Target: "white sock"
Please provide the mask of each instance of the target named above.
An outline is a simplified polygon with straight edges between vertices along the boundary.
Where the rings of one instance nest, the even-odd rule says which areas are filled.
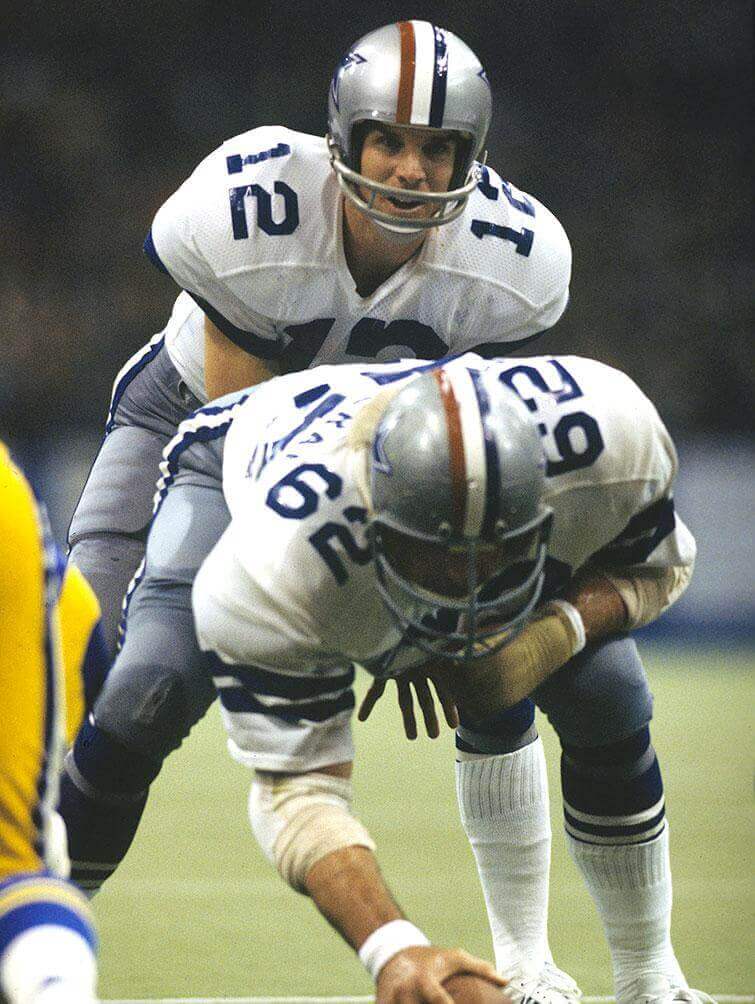
[[[475,856],[491,928],[497,969],[503,974],[518,969],[524,975],[536,975],[550,956],[547,939],[548,888],[551,838],[547,777],[542,742],[539,738],[514,753],[495,755],[457,753],[457,794],[462,822]]]
[[[632,1000],[632,984],[646,974],[663,974],[676,986],[688,986],[675,957],[670,936],[672,889],[669,854],[668,825],[652,840],[644,843],[615,845],[593,844],[579,841],[567,834],[567,841],[572,856],[580,870],[599,913],[607,939],[613,963],[616,999],[621,1004],[622,998]]]
[[[69,928],[52,924],[43,924],[28,929],[11,941],[0,960],[0,988],[10,1004],[95,1004],[96,963],[91,947],[79,934]]]

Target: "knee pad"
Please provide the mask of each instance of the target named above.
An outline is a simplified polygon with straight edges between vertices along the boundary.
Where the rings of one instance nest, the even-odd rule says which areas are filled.
[[[456,734],[456,749],[466,753],[501,754],[513,752],[533,741],[537,736],[534,720],[535,707],[532,701],[525,699],[512,707],[479,721],[466,721],[463,716]]]
[[[130,799],[143,794],[157,776],[162,764],[162,759],[153,759],[125,746],[114,737],[89,718],[82,726],[67,760],[66,769],[78,787],[87,788],[97,793]]]
[[[645,726],[626,739],[604,746],[591,747],[564,745],[562,750],[561,777],[567,831],[578,840],[595,843],[631,843],[645,841],[657,835],[663,827],[665,815],[662,778],[657,758],[650,739],[649,728]]]
[[[172,750],[178,748],[197,719],[189,716],[185,682],[179,676],[163,672],[152,665],[129,665],[130,673],[124,672],[124,667],[117,661],[95,705],[94,717],[97,727],[123,747],[151,760],[162,762]]]

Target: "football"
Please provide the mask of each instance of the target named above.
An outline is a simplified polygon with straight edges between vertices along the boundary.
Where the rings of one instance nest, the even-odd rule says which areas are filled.
[[[443,985],[456,1004],[505,1004],[509,1000],[505,992],[505,988],[494,984],[483,978],[472,974],[456,974],[445,981]]]

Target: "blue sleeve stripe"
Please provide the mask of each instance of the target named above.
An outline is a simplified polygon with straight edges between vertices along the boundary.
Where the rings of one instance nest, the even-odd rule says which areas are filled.
[[[230,712],[252,713],[278,719],[290,724],[296,725],[302,722],[323,722],[344,711],[353,709],[355,705],[355,698],[352,690],[348,690],[332,700],[325,700],[291,706],[266,706],[245,690],[237,687],[218,688],[219,699],[224,708]]]
[[[70,908],[57,903],[38,901],[19,906],[0,917],[0,957],[8,945],[18,936],[28,930],[43,925],[52,925],[65,927],[76,932],[96,951],[97,941],[95,932],[88,920]]]
[[[224,663],[214,654],[207,654],[208,664],[211,673],[216,676],[232,676],[239,679],[247,691],[266,696],[287,698],[291,700],[308,699],[348,688],[353,684],[355,676],[354,670],[335,676],[314,676],[300,677],[276,673],[251,666],[228,665]]]
[[[143,243],[143,249],[150,261],[161,271],[167,275],[171,275],[161,259],[155,247],[151,229],[150,229]]]
[[[231,342],[251,355],[264,359],[271,359],[279,357],[283,351],[283,347],[279,341],[261,337],[255,333],[238,328],[222,315],[209,303],[191,290],[187,289],[188,293],[209,318]]]
[[[675,512],[673,498],[664,497],[634,516],[616,538],[595,556],[598,561],[603,560],[612,564],[623,565],[637,564],[646,561],[663,540],[675,530]]]

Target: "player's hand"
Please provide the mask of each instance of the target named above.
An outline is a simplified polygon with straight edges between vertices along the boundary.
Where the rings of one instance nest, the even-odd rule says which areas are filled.
[[[465,973],[475,974],[499,986],[505,986],[507,981],[498,975],[492,965],[475,957],[461,949],[444,949],[433,946],[413,946],[398,953],[385,964],[378,976],[376,988],[376,1004],[453,1004],[452,998],[443,986],[444,981],[455,975]]]
[[[415,696],[421,711],[427,736],[436,739],[440,733],[440,726],[436,710],[435,699],[429,685],[431,681],[443,712],[444,718],[449,727],[456,728],[460,722],[451,687],[449,670],[424,667],[419,669],[409,671],[395,678],[398,702],[402,717],[405,735],[410,740],[416,739],[418,734],[414,703]],[[358,710],[358,721],[366,721],[378,700],[383,696],[387,680],[378,679],[373,681]]]

